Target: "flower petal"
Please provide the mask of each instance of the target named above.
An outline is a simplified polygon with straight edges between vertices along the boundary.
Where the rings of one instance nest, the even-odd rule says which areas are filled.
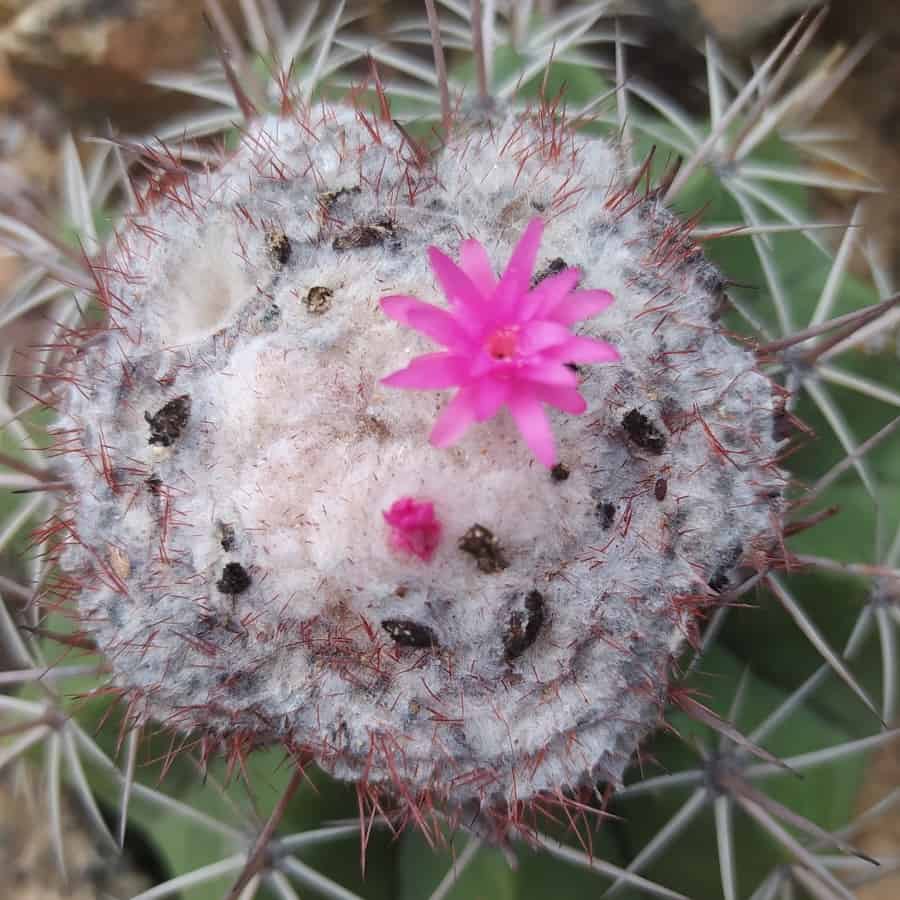
[[[505,402],[509,394],[510,382],[506,379],[492,377],[488,376],[477,381],[472,387],[474,394],[474,413],[476,422],[483,422],[493,417]]]
[[[581,273],[577,268],[571,267],[544,279],[524,297],[519,314],[522,320],[537,318],[546,319],[551,317],[544,312],[555,308],[564,298],[572,292],[580,277]]]
[[[607,290],[586,290],[571,293],[560,302],[549,309],[545,309],[541,314],[545,317],[561,324],[568,325],[596,315],[608,308],[614,301],[614,296]]]
[[[474,394],[471,388],[461,388],[442,411],[431,431],[430,442],[433,446],[441,448],[449,446],[460,439],[474,419]]]
[[[460,244],[460,266],[480,291],[485,299],[490,298],[497,284],[497,279],[484,246],[478,241],[474,239],[468,239]]]
[[[421,307],[410,309],[407,314],[410,326],[448,348],[459,350],[467,349],[471,344],[471,337],[463,328],[452,314],[445,310],[422,303]]]
[[[382,298],[379,302],[383,311],[388,317],[401,324],[409,326],[408,315],[409,310],[419,305],[425,305],[422,301],[415,297],[408,295],[390,295]]]
[[[470,366],[469,375],[474,379],[485,377],[491,373],[501,371],[508,371],[509,367],[508,363],[501,363],[483,349],[476,353],[473,353],[470,357]]]
[[[537,358],[532,362],[516,370],[517,380],[570,387],[576,387],[579,382],[577,374],[562,363],[562,360]],[[564,356],[564,360],[568,361],[568,357]],[[556,353],[556,347],[552,352]]]
[[[616,347],[607,342],[590,338],[577,336],[570,336],[569,340],[562,344],[547,349],[542,355],[547,359],[561,362],[586,363],[602,363],[619,362],[621,357]]]
[[[420,356],[413,359],[405,369],[399,370],[382,379],[381,383],[391,387],[410,389],[438,390],[456,386],[466,379],[468,370],[467,358],[445,353],[435,353]]]
[[[585,412],[587,408],[587,404],[584,398],[575,388],[542,384],[534,384],[533,391],[535,397],[546,403],[573,415],[579,415]]]
[[[527,390],[519,390],[511,393],[508,401],[508,405],[518,428],[526,443],[540,462],[549,468],[556,464],[556,456],[553,435],[549,420],[539,400]]]
[[[450,312],[422,301],[415,297],[403,295],[392,295],[381,299],[380,304],[383,310],[389,317],[402,324],[414,329],[445,346],[455,348],[461,348],[469,343],[469,337]]]
[[[564,325],[549,321],[533,321],[526,324],[520,329],[518,341],[519,352],[525,357],[572,340],[573,336],[570,330]]]
[[[460,313],[459,322],[468,331],[476,330],[483,316],[485,299],[467,274],[445,254],[436,247],[430,246],[427,251],[431,267],[448,301],[457,307]]]
[[[530,221],[514,250],[494,294],[495,315],[501,320],[508,320],[517,303],[528,291],[544,227],[541,219],[537,217]]]

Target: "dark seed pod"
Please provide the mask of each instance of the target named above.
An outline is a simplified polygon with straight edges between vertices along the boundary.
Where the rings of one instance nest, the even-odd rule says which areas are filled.
[[[240,563],[232,562],[225,565],[222,576],[216,584],[217,589],[222,593],[235,595],[241,593],[247,589],[251,583],[251,577],[244,567]]]
[[[336,190],[323,191],[318,193],[316,199],[320,207],[324,210],[328,210],[335,205],[336,202],[346,195],[359,194],[361,191],[360,187],[356,186],[351,188],[347,188],[343,187]]]
[[[334,293],[330,288],[323,286],[313,286],[308,292],[304,301],[306,307],[309,312],[315,315],[319,315],[327,311],[331,305],[332,298]]]
[[[731,584],[730,574],[737,565],[743,553],[743,546],[740,544],[735,544],[727,553],[725,557],[715,569],[711,577],[708,582],[709,587],[718,593],[723,591]]]
[[[785,441],[792,437],[798,430],[797,419],[788,410],[783,404],[775,409],[772,418],[772,436],[775,441],[780,442]]]
[[[467,530],[460,540],[458,546],[462,551],[470,554],[476,559],[479,570],[489,574],[498,572],[508,567],[508,563],[501,548],[498,540],[490,530],[483,526],[476,524]]]
[[[622,419],[622,425],[629,439],[637,446],[642,449],[657,455],[662,454],[666,446],[666,438],[658,428],[644,415],[635,409],[631,409]]]
[[[274,265],[280,268],[289,262],[292,252],[292,246],[290,241],[286,234],[279,228],[271,228],[265,232],[266,248],[267,252]]]
[[[558,274],[568,267],[566,262],[562,258],[558,257],[548,262],[543,268],[536,273],[532,281],[532,286],[535,286],[545,279],[554,275]]]
[[[236,541],[235,530],[232,525],[225,523],[219,523],[218,528],[218,535],[220,544],[223,550],[230,552],[235,549]]]
[[[668,484],[667,480],[663,478],[660,478],[656,480],[654,488],[654,495],[657,501],[663,501],[667,494]]]
[[[525,610],[514,610],[511,614],[507,628],[503,636],[504,656],[508,662],[522,655],[536,640],[545,621],[544,600],[542,594],[536,590],[532,590],[525,598]]]
[[[395,225],[390,219],[385,217],[368,224],[360,224],[352,226],[333,239],[332,246],[335,251],[342,252],[354,249],[371,247],[383,243],[389,238],[393,237],[395,233]]]
[[[399,619],[386,619],[381,622],[381,626],[394,641],[398,645],[408,647],[421,648],[438,647],[439,643],[435,632],[429,627],[411,620]]]
[[[145,411],[144,416],[150,427],[149,444],[168,447],[180,436],[186,425],[190,414],[191,400],[189,395],[182,395],[168,402],[154,414]]]
[[[570,473],[569,469],[562,463],[558,463],[551,468],[550,473],[552,480],[558,482],[568,480]]]
[[[616,509],[615,504],[605,501],[597,504],[596,513],[600,520],[601,527],[605,530],[609,530],[611,528],[615,518]]]

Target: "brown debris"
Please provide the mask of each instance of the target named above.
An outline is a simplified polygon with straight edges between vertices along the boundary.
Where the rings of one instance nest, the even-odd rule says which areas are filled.
[[[339,252],[372,247],[383,243],[395,235],[396,230],[393,221],[387,217],[381,217],[369,223],[356,224],[341,232],[332,242],[333,249]]]
[[[509,564],[495,535],[488,528],[476,523],[460,538],[458,545],[460,549],[474,557],[480,571],[489,574],[496,573],[508,567]]]

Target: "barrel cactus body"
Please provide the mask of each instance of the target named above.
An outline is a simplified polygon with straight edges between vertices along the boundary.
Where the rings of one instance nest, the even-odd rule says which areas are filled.
[[[440,153],[417,161],[403,132],[348,107],[326,108],[257,123],[223,167],[174,185],[120,230],[103,287],[114,325],[77,358],[65,429],[84,443],[69,465],[76,541],[64,557],[85,626],[115,663],[117,681],[139,698],[147,714],[216,737],[230,734],[304,747],[333,772],[419,800],[438,798],[513,817],[518,802],[619,781],[639,740],[658,721],[667,698],[669,665],[743,560],[766,560],[778,539],[783,481],[772,424],[779,400],[750,353],[727,338],[718,323],[724,281],[653,193],[627,185],[614,147],[530,113],[459,121]],[[547,221],[516,305],[531,303],[574,269],[581,289],[611,293],[612,305],[576,328],[580,337],[533,382],[536,411],[558,402],[570,410],[550,413],[557,451],[537,460],[514,426],[531,414],[515,397],[447,448],[427,439],[448,394],[399,389],[383,378],[429,348],[429,339],[389,318],[379,301],[385,296],[441,297],[427,260],[430,245],[454,253],[462,237],[476,241],[500,272],[525,231]],[[392,522],[392,508],[427,504],[434,544],[422,553],[402,541],[425,526]],[[602,348],[599,338],[617,348],[609,363],[582,362],[583,343]],[[523,327],[519,341],[544,340],[545,324]],[[556,300],[578,319],[579,290]],[[581,389],[583,411],[552,392]],[[490,353],[496,322],[478,340]],[[487,295],[486,316],[505,300]]]

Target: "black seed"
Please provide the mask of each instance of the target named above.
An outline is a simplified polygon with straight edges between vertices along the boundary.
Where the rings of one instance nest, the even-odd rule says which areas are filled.
[[[150,427],[150,435],[148,443],[152,445],[170,446],[181,434],[188,421],[191,407],[191,400],[189,395],[183,395],[168,402],[153,415],[145,411],[144,416]]]
[[[230,552],[235,549],[236,541],[235,530],[232,525],[224,523],[219,523],[220,544],[223,550]]]
[[[544,623],[545,617],[543,596],[538,590],[532,590],[525,598],[525,611],[515,610],[511,614],[507,629],[503,636],[504,655],[506,660],[510,661],[518,657],[534,643]]]
[[[149,492],[154,495],[158,495],[162,486],[162,480],[156,475],[151,475],[144,482]]]
[[[225,565],[222,576],[216,584],[217,589],[222,593],[232,595],[241,593],[248,588],[252,580],[250,575],[241,564],[232,562]]]
[[[273,263],[280,267],[286,265],[290,259],[292,252],[292,246],[290,240],[284,232],[279,228],[271,228],[265,232],[266,248],[267,252]]]
[[[568,362],[563,364],[572,371],[576,373],[580,372],[579,366],[576,363]]]
[[[435,633],[431,628],[411,620],[399,619],[388,619],[381,622],[381,626],[398,645],[417,648],[433,648],[439,646],[439,642]]]
[[[567,480],[569,478],[570,472],[568,468],[562,463],[558,463],[551,468],[550,473],[552,480],[559,482]]]
[[[610,502],[606,501],[597,504],[596,513],[600,519],[601,523],[601,527],[605,530],[609,530],[612,526],[615,517],[616,509],[615,505]]]
[[[532,288],[548,277],[558,274],[568,267],[566,262],[561,258],[557,257],[549,262],[535,274],[532,280]]]
[[[359,224],[352,226],[334,238],[332,246],[335,251],[341,252],[354,249],[370,247],[384,243],[387,239],[393,237],[396,232],[396,228],[391,218],[383,217],[367,224]]]
[[[508,567],[508,563],[499,544],[498,540],[490,530],[476,523],[460,538],[458,545],[462,551],[470,554],[476,559],[479,570],[486,573],[496,573]]]
[[[631,409],[622,419],[622,425],[626,433],[633,443],[642,449],[658,455],[664,451],[666,446],[666,439],[660,430],[644,415],[635,409]]]
[[[327,311],[330,307],[334,292],[330,288],[322,286],[312,286],[306,296],[304,302],[308,311],[312,314],[319,315]]]
[[[657,501],[663,501],[667,494],[668,485],[667,480],[663,478],[658,478],[654,487],[654,495]]]
[[[730,573],[738,563],[743,553],[743,548],[742,544],[738,542],[730,548],[725,556],[721,561],[714,571],[708,583],[709,587],[717,592],[721,592],[731,584]]]

